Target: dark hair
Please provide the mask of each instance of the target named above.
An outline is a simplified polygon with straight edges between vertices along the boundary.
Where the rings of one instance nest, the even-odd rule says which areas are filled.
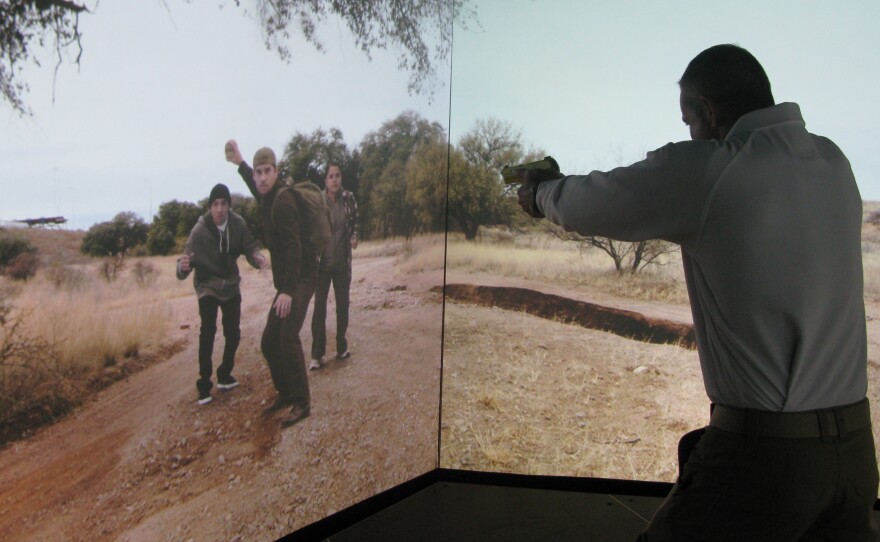
[[[334,166],[335,166],[339,169],[341,174],[341,166],[338,162],[331,160],[332,161],[328,161],[325,168],[324,173],[325,179],[329,172],[330,168]]]
[[[754,56],[743,48],[732,44],[724,44],[711,47],[698,54],[689,64],[678,83],[682,89],[710,100],[719,108],[723,123],[733,124],[740,116],[749,112],[774,105],[774,101],[769,80],[763,68]]]

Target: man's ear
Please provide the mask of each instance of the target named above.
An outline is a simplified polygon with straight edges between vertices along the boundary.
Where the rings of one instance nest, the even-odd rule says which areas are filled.
[[[709,125],[713,128],[718,128],[721,123],[720,113],[718,107],[714,102],[703,96],[699,96],[700,106],[703,110],[705,118],[709,120]]]

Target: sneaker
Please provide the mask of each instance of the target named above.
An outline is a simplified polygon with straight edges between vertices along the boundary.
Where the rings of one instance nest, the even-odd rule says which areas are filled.
[[[295,406],[291,408],[289,417],[282,420],[281,424],[282,428],[286,428],[296,424],[309,416],[310,412],[309,406]]]
[[[286,407],[291,406],[292,402],[286,398],[280,395],[278,395],[272,404],[268,407],[263,410],[263,415],[268,415],[276,412]]]
[[[322,360],[321,358],[313,358],[309,367],[309,370],[317,370],[322,368],[323,367]]]
[[[209,390],[207,391],[199,391],[199,396],[197,401],[198,405],[205,405],[211,402],[212,398]]]
[[[226,391],[235,388],[240,384],[234,377],[230,376],[224,379],[218,379],[217,385],[218,389]]]
[[[343,360],[347,359],[351,356],[351,352],[349,350],[345,350],[344,352],[336,354],[336,359],[339,360]]]

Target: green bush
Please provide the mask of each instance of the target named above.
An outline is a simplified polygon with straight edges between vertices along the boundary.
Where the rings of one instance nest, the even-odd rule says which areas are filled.
[[[12,259],[4,269],[5,274],[13,279],[26,281],[35,275],[39,267],[39,259],[34,252],[23,252]]]
[[[0,267],[4,267],[10,264],[13,259],[22,254],[27,253],[35,254],[37,250],[29,241],[17,235],[6,231],[0,228]]]
[[[103,222],[93,225],[84,236],[80,249],[83,254],[94,256],[114,256],[125,253],[130,249],[147,241],[149,226],[139,217],[131,212],[123,212],[118,214],[110,222]]]

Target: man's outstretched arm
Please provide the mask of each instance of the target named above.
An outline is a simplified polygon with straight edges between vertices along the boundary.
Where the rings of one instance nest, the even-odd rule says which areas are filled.
[[[238,172],[257,201],[262,201],[262,196],[256,189],[256,185],[253,178],[253,169],[244,161],[236,141],[232,139],[225,144],[225,155],[227,161],[238,166]]]

